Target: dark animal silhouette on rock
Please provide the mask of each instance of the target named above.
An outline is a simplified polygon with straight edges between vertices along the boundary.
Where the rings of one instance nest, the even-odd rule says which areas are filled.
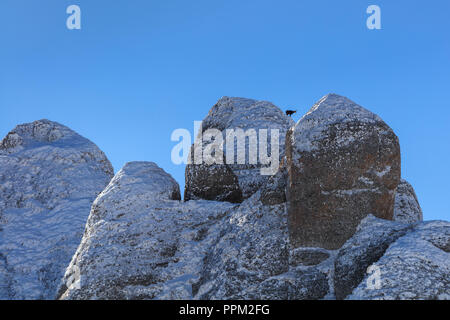
[[[295,109],[295,111],[293,110],[286,110],[286,115],[291,116],[293,116],[291,115],[297,112]]]

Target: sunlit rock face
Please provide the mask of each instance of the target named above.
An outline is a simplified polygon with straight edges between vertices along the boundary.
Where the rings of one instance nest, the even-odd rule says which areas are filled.
[[[320,299],[330,294],[329,286],[332,263],[331,256],[324,250],[313,252],[308,261],[299,259],[300,253],[290,253],[287,225],[287,214],[285,204],[266,206],[260,201],[261,195],[259,191],[239,205],[226,202],[201,200],[179,201],[176,190],[178,186],[170,176],[154,163],[128,163],[118,172],[107,187],[94,202],[83,239],[66,272],[58,296],[62,299],[255,299],[264,297],[268,299]]]
[[[330,93],[317,103],[297,123],[288,133],[286,141],[286,153],[288,174],[287,195],[289,210],[289,227],[292,246],[306,246],[336,249],[342,246],[354,233],[360,221],[369,214],[388,220],[393,220],[395,191],[400,181],[400,150],[398,138],[390,128],[376,115],[344,97]]]
[[[171,176],[152,162],[132,162],[126,164],[116,175],[94,202],[83,239],[67,270],[59,292],[60,298],[67,299],[192,299],[192,288],[199,279],[204,259],[208,249],[213,245],[221,230],[220,220],[234,205],[227,202],[198,201],[180,202],[179,186]]]
[[[104,154],[96,145],[64,126],[47,120],[42,120],[17,126],[0,142],[0,299],[55,299],[57,287],[81,239],[92,202],[108,183],[113,175],[113,168]]]
[[[284,155],[286,131],[294,124],[292,119],[284,114],[279,108],[269,102],[243,98],[223,97],[213,106],[202,123],[202,129],[197,139],[210,129],[221,130],[224,141],[223,148],[223,163],[210,165],[206,163],[196,164],[194,146],[192,147],[191,158],[192,164],[188,164],[186,168],[186,175],[185,200],[202,199],[239,203],[248,198],[258,190],[273,174],[261,174],[261,168],[270,167],[261,161],[260,153],[261,149],[259,143],[265,139],[267,143],[268,154],[277,149],[278,156],[277,164]],[[244,149],[245,155],[244,163],[238,164],[238,148],[237,139],[233,148],[234,152],[234,158],[227,152],[227,129],[242,129],[245,133],[254,130],[257,136],[256,144],[252,144],[247,136],[240,150]],[[256,148],[257,163],[253,164],[249,156],[252,145]],[[272,129],[278,130],[279,137],[276,142],[278,145],[272,145]],[[200,151],[204,152],[214,142],[208,141],[203,141]],[[267,130],[267,136],[262,137],[260,129]]]

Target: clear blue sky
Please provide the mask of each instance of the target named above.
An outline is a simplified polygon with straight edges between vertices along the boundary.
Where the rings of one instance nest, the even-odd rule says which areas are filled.
[[[401,142],[403,176],[414,185],[424,212],[425,219],[450,219],[449,182],[450,128],[450,4],[449,0],[421,1],[347,0],[343,1],[187,0],[82,0],[0,0],[0,133],[2,137],[17,124],[45,118],[65,124],[94,142],[106,153],[117,172],[126,161],[141,160],[154,161],[175,177],[184,187],[184,167],[171,164],[170,153],[175,143],[170,141],[171,132],[178,127],[193,130],[193,121],[203,119],[212,105],[222,96],[238,96],[272,101],[282,109],[295,108],[299,110],[296,120],[326,93],[333,92],[344,95],[381,116],[395,131]],[[367,30],[366,25],[366,9],[371,3],[381,6],[382,30]],[[66,29],[66,8],[72,4],[80,5],[82,12],[82,30]]]

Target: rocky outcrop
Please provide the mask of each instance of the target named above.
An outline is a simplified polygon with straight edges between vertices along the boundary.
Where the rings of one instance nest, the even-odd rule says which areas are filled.
[[[331,254],[327,250],[319,248],[296,248],[290,251],[290,264],[295,266],[300,265],[310,266],[317,265],[329,258]]]
[[[422,213],[413,188],[400,177],[400,157],[397,137],[379,117],[343,97],[329,94],[320,100],[287,134],[285,155],[282,143],[278,171],[270,176],[261,175],[262,166],[251,164],[189,164],[186,170],[186,201],[181,201],[179,185],[169,174],[152,162],[129,162],[111,179],[113,169],[103,153],[93,144],[64,126],[45,120],[17,127],[0,143],[0,299],[40,298],[89,299],[450,299],[450,223],[442,221],[422,222]],[[203,133],[213,128],[222,131],[226,129],[279,128],[282,137],[292,122],[270,103],[240,98],[222,98],[203,122]],[[211,143],[201,145],[201,151],[208,149]]]
[[[218,164],[196,163],[195,158],[194,145],[191,154],[191,163],[186,166],[186,175],[185,200],[200,199],[235,202],[239,203],[248,198],[258,190],[267,180],[270,176],[261,174],[261,168],[268,167],[261,160],[259,156],[260,151],[259,144],[261,137],[259,129],[268,129],[266,138],[270,151],[271,141],[271,129],[279,129],[279,158],[281,159],[284,153],[285,136],[288,129],[294,124],[291,118],[286,116],[281,110],[270,102],[241,98],[222,97],[213,107],[202,123],[202,127],[196,140],[199,150],[204,153],[208,146],[218,142],[206,141],[199,142],[202,135],[210,129],[216,129],[220,131],[224,140],[223,149],[223,162]],[[249,157],[250,151],[250,139],[246,138],[245,145],[245,158],[243,163],[238,162],[238,151],[243,149],[238,147],[236,142],[233,148],[234,156],[228,154],[226,145],[227,129],[241,129],[245,132],[254,128],[257,137],[256,146],[258,162],[254,164]]]
[[[323,98],[288,132],[286,150],[288,174],[287,198],[289,206],[289,226],[291,242],[294,246],[321,247],[328,249],[336,249],[342,246],[354,233],[360,221],[369,214],[385,219],[392,220],[393,216],[395,191],[400,179],[400,149],[398,139],[391,129],[377,116],[346,98],[331,93]]]
[[[420,221],[423,221],[423,213],[414,190],[412,186],[405,180],[401,179],[396,191],[394,209],[394,220],[407,223],[412,223]]]
[[[292,259],[288,243],[286,204],[264,206],[260,201],[259,191],[240,205],[224,202],[197,200],[182,202],[173,200],[173,179],[153,164],[131,163],[123,168],[94,202],[83,239],[66,273],[60,291],[61,299],[250,299],[261,297],[276,299],[319,299],[329,294],[329,280],[332,264],[325,256],[314,269]]]
[[[54,299],[57,287],[81,239],[92,202],[108,183],[113,174],[113,168],[104,154],[96,145],[64,126],[47,120],[43,120],[17,126],[0,142],[0,299]]]
[[[67,270],[59,294],[60,298],[67,299],[192,299],[192,289],[199,280],[204,258],[209,247],[213,245],[220,231],[220,220],[234,205],[226,202],[192,201],[184,203],[179,201],[179,187],[172,177],[153,163],[133,162],[125,165],[116,175],[107,187],[94,202],[82,241]]]
[[[244,296],[236,296],[240,299],[263,300],[316,300],[324,298],[328,293],[330,289],[328,283],[327,274],[315,268],[309,268],[311,269],[304,270],[298,269],[279,276],[272,277],[262,282],[257,286],[248,290],[247,291]]]
[[[407,225],[376,218],[370,215],[362,221],[353,237],[349,239],[339,251],[335,261],[334,285],[335,289],[335,294],[337,299],[345,299],[356,288],[366,275],[367,268],[382,257],[389,245],[407,232],[411,227]]]
[[[202,277],[197,295],[201,299],[251,299],[264,291],[266,296],[269,283],[273,298],[287,294],[284,290],[288,280],[293,277],[289,263],[289,246],[287,228],[287,216],[284,204],[272,206],[263,206],[260,201],[260,193],[258,192],[245,201],[228,216],[224,234],[212,248],[206,259],[202,273]]]
[[[382,257],[368,268],[378,271],[378,279],[373,278],[375,274],[368,273],[347,299],[355,299],[412,300],[410,299],[431,300],[450,300],[450,223],[443,221],[431,221],[418,224],[414,229],[391,244]]]
[[[286,202],[287,173],[287,171],[285,163],[285,159],[283,159],[278,172],[274,175],[269,177],[266,183],[263,184],[261,188],[260,198],[261,202],[265,205],[274,205],[281,204]]]
[[[187,201],[193,199],[202,199],[216,201],[227,201],[233,203],[240,203],[243,199],[242,191],[239,186],[238,178],[231,168],[225,164],[213,164],[206,167],[201,167],[201,165],[187,165],[185,174],[186,178],[186,181],[190,181],[189,186],[186,183],[186,188],[184,198]],[[207,175],[205,172],[207,169]]]

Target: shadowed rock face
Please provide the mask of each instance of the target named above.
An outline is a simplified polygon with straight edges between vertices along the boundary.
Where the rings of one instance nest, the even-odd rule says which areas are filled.
[[[249,139],[246,139],[245,146],[246,153],[245,164],[237,164],[236,159],[237,149],[235,144],[235,161],[231,164],[226,164],[227,155],[226,150],[226,129],[241,129],[245,131],[252,129],[256,130],[257,135],[259,129],[267,129],[269,143],[271,138],[270,129],[279,129],[279,158],[283,158],[286,131],[295,123],[277,107],[270,102],[241,98],[223,97],[213,106],[208,115],[203,121],[201,134],[209,129],[221,130],[224,141],[223,149],[224,153],[223,164],[187,164],[186,169],[186,183],[184,197],[185,201],[203,199],[239,203],[253,195],[270,177],[266,175],[261,175],[260,170],[263,165],[250,163],[248,156],[249,150]],[[202,147],[203,152],[209,143],[204,141]],[[193,157],[193,151],[190,156]]]
[[[398,139],[391,129],[377,116],[346,98],[331,93],[323,98],[288,132],[286,154],[289,179],[287,189],[287,196],[289,208],[289,226],[291,243],[295,246],[306,246],[336,249],[342,246],[345,241],[353,235],[358,224],[366,216],[371,213],[380,218],[392,220],[393,215],[395,191],[400,179],[400,149]]]
[[[269,178],[267,182],[261,187],[261,194],[260,201],[265,205],[274,205],[281,204],[286,202],[286,194],[287,176],[287,172],[285,163],[285,159],[283,159],[279,169],[277,173]]]
[[[185,195],[184,197],[186,201],[193,199],[200,199],[220,201],[227,201],[233,203],[239,203],[243,201],[242,191],[239,186],[238,178],[228,165],[224,164],[222,165],[211,165],[206,168],[202,165],[188,165],[186,168],[186,181],[195,181],[195,184],[191,183],[185,190]],[[208,174],[204,174],[206,170]]]

